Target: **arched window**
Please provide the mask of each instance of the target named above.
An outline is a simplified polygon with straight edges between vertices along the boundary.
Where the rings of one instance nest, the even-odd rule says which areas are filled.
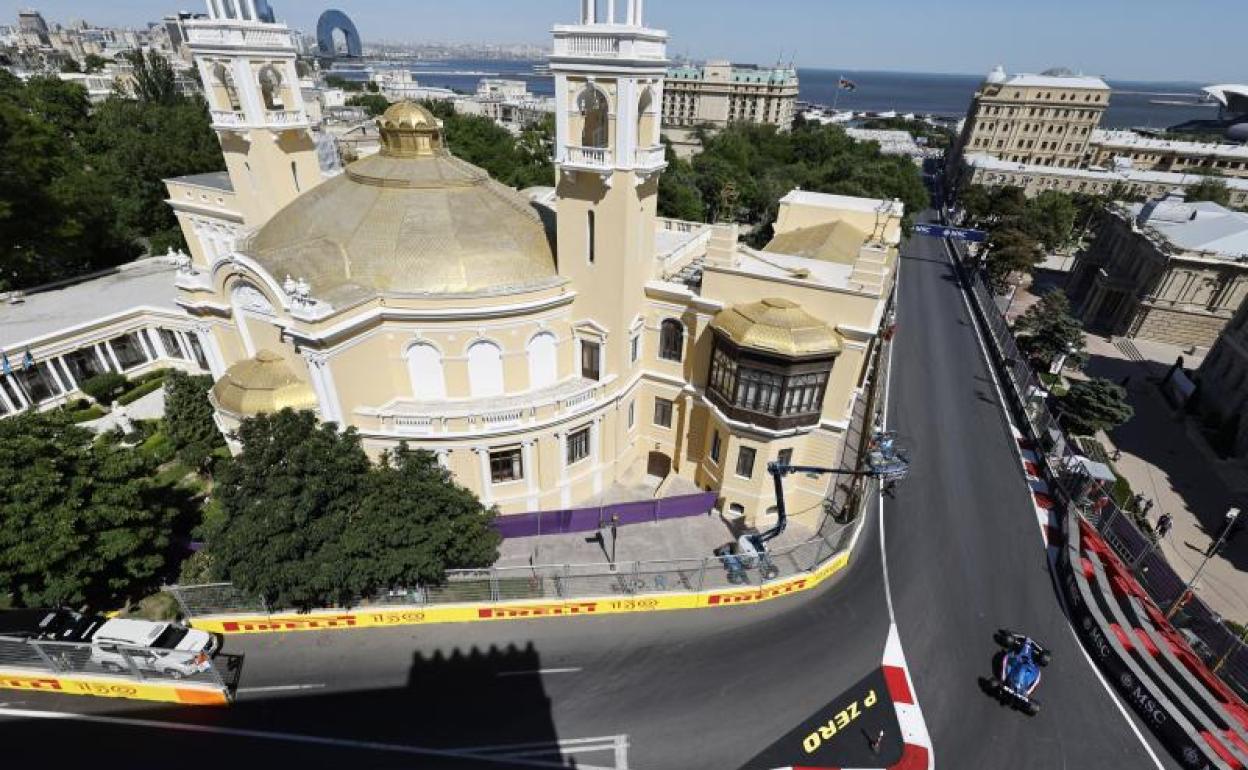
[[[235,112],[241,111],[242,107],[238,92],[232,76],[226,64],[219,61],[213,68],[213,75],[224,95],[230,109]]]
[[[585,147],[603,148],[608,146],[608,132],[609,110],[606,98],[602,92],[591,86],[581,93],[579,98],[578,105],[584,121],[582,131],[581,144]]]
[[[498,345],[488,341],[481,341],[473,344],[468,351],[469,378],[472,397],[486,397],[502,395],[504,391],[504,383],[501,350]]]
[[[291,161],[290,167],[291,169],[292,177],[296,193],[301,193],[301,188],[298,175],[297,165],[296,161]]]
[[[536,390],[554,385],[557,380],[557,342],[554,334],[547,332],[542,332],[533,337],[528,346],[530,381],[530,388]]]
[[[283,78],[276,68],[271,65],[267,65],[259,71],[258,78],[264,103],[267,110],[284,110],[285,106],[282,93]]]
[[[684,325],[677,319],[667,319],[662,322],[660,336],[659,355],[661,359],[678,362],[683,361],[684,335]]]
[[[425,343],[417,343],[407,349],[406,358],[414,397],[423,400],[438,400],[446,397],[446,387],[441,353],[432,345]]]
[[[653,107],[653,92],[651,88],[646,88],[639,101],[637,116],[637,128],[636,141],[639,148],[648,147],[656,143],[654,139],[652,129],[654,121],[654,116],[650,114]]]

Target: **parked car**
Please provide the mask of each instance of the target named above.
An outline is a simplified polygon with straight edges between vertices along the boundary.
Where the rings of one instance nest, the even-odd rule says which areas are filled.
[[[106,670],[117,672],[129,672],[131,662],[143,671],[154,672],[175,679],[180,679],[206,670],[210,667],[212,657],[220,650],[220,639],[206,632],[177,624],[128,619],[109,619],[93,635],[92,660]]]
[[[60,642],[89,642],[97,630],[106,622],[106,618],[96,615],[85,615],[68,609],[21,609],[0,612],[0,637]]]

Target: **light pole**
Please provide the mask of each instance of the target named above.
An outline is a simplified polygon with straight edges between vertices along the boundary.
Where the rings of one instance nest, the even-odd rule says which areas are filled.
[[[1207,552],[1200,566],[1179,596],[1172,604],[1165,615],[1168,620],[1173,616],[1190,592],[1210,560],[1219,550],[1240,514],[1240,509],[1232,508],[1227,511],[1225,525],[1217,539]]]
[[[1212,670],[1215,674],[1221,669],[1228,659],[1232,652],[1236,650],[1237,646],[1241,646],[1248,642],[1248,626],[1244,631],[1239,638],[1237,644],[1230,645],[1226,653],[1223,654]]]

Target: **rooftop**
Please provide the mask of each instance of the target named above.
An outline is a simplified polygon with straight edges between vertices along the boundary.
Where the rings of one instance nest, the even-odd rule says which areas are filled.
[[[1214,155],[1248,159],[1248,145],[1212,142],[1177,141],[1144,136],[1128,130],[1112,130],[1098,129],[1093,132],[1091,140],[1093,144],[1116,147],[1128,147],[1133,149],[1167,151],[1195,154]]]
[[[1177,187],[1195,184],[1210,177],[1201,175],[1167,172],[1130,170],[1101,170],[1032,165],[1008,161],[983,153],[966,155],[965,162],[970,166],[987,170],[1033,173],[1040,176],[1067,177],[1077,179],[1167,184]],[[1248,179],[1218,177],[1229,189],[1248,192]]]
[[[1111,88],[1102,78],[1095,76],[1040,74],[1019,73],[1010,77],[1005,81],[1005,85],[1025,87],[1075,88],[1101,90],[1111,90]]]
[[[227,172],[223,171],[183,176],[174,178],[167,181],[175,183],[228,192],[233,192],[233,186]]]
[[[863,244],[870,239],[870,234],[844,221],[835,221],[778,234],[767,244],[764,251],[850,265],[857,261]]]
[[[29,290],[20,304],[0,303],[0,349],[35,343],[41,339],[72,328],[141,308],[152,308],[175,313],[183,312],[174,302],[176,266],[163,256],[138,261],[78,282],[53,288]]]
[[[1171,194],[1160,200],[1131,204],[1126,210],[1140,226],[1150,229],[1181,250],[1219,258],[1240,260],[1248,259],[1248,214],[1232,211],[1212,202],[1186,202],[1181,194]]]
[[[904,204],[899,200],[887,200],[812,192],[798,189],[788,193],[780,200],[780,204],[786,204],[873,213],[880,212],[883,208],[889,213],[899,217],[904,216]]]

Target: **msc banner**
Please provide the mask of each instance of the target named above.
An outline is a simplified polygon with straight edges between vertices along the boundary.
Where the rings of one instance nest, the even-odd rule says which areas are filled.
[[[86,677],[67,675],[44,675],[10,669],[0,669],[0,688],[25,691],[154,701],[190,705],[225,705],[229,703],[229,697],[223,689],[182,684],[143,682],[97,677]]]
[[[699,593],[643,595],[627,598],[593,598],[573,600],[504,602],[484,604],[439,605],[407,608],[387,608],[272,615],[213,616],[191,619],[191,625],[202,630],[225,634],[244,634],[339,630],[444,623],[457,623],[565,617],[579,617],[627,613],[708,608],[760,603],[811,589],[841,571],[849,563],[849,554],[843,551],[811,572],[754,587],[712,590]]]
[[[932,237],[953,239],[977,243],[981,243],[987,240],[988,234],[984,231],[925,223],[914,224],[913,230],[914,234]]]

